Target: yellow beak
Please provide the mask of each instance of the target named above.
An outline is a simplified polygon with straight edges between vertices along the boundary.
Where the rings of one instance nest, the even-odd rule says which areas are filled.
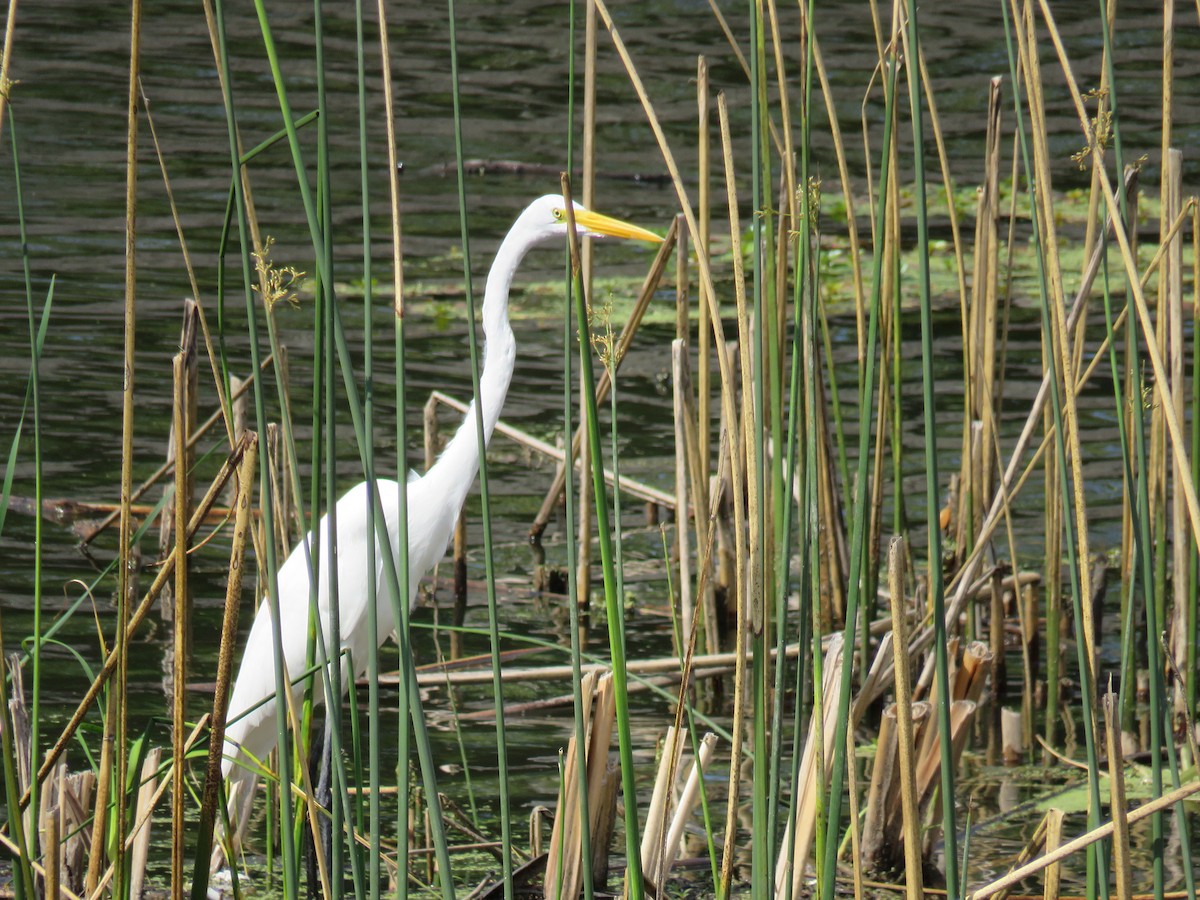
[[[573,214],[577,224],[592,233],[628,239],[633,239],[656,243],[661,243],[664,239],[656,234],[638,226],[610,217],[590,211],[576,209]]]

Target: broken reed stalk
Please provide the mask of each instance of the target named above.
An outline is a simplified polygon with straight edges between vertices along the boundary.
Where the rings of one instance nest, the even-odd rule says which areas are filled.
[[[642,867],[658,891],[664,890],[683,843],[684,830],[701,799],[703,771],[712,759],[717,737],[711,732],[704,734],[682,791],[678,790],[677,777],[682,759],[686,733],[685,729],[671,725],[667,727],[654,786],[654,794],[648,810],[646,834],[642,837]]]
[[[41,799],[44,835],[43,852],[47,873],[54,869],[58,872],[55,886],[72,895],[82,892],[86,866],[88,844],[84,827],[95,811],[91,799],[96,780],[96,774],[90,769],[68,775],[65,761],[59,761],[51,778],[47,780]],[[58,835],[57,839],[52,836],[52,831]]]
[[[808,733],[796,773],[788,820],[774,874],[775,897],[800,896],[817,823],[818,794],[823,795],[829,784],[829,775],[835,754],[834,744],[837,733],[838,700],[840,680],[843,676],[842,657],[845,651],[843,635],[835,633],[830,640],[822,665],[822,694],[825,706],[820,712],[821,722],[817,723],[818,709],[813,709]],[[816,735],[821,734],[822,746],[818,749]],[[823,769],[818,780],[818,758]]]
[[[700,468],[697,477],[704,493],[694,498],[698,509],[707,509],[711,455],[710,446],[711,414],[710,410],[711,388],[711,356],[712,336],[709,326],[710,301],[706,292],[711,289],[711,283],[699,278],[698,288],[700,295],[697,313],[697,389],[696,428]],[[710,197],[711,183],[710,160],[711,143],[710,126],[711,103],[709,89],[708,63],[704,56],[699,56],[697,60],[697,195],[696,217],[699,229],[693,233],[693,243],[698,257],[703,257],[705,269],[709,266],[710,227]],[[715,649],[716,645],[709,643],[709,649]]]
[[[672,343],[673,417],[675,436],[676,554],[678,560],[679,628],[676,652],[683,653],[683,643],[692,632],[695,615],[690,556],[689,526],[688,477],[686,424],[689,417],[685,397],[689,387],[689,365],[687,345],[683,338],[677,337]]]
[[[580,767],[586,772],[588,823],[591,847],[607,855],[608,841],[596,832],[605,808],[605,798],[609,793],[615,802],[615,782],[607,776],[609,751],[615,713],[611,672],[586,672],[581,683],[583,706],[581,711],[587,745],[580,749],[573,734],[569,742],[560,782],[559,797],[548,853],[543,892],[547,900],[578,897],[583,887],[584,869],[581,850],[586,845],[581,838],[580,783]]]
[[[57,900],[60,896],[60,887],[59,852],[60,834],[58,825],[57,808],[50,808],[44,832],[45,880],[45,900]]]
[[[31,784],[31,771],[34,752],[32,722],[26,693],[24,670],[19,664],[19,657],[13,653],[9,658],[7,667],[11,675],[12,694],[7,707],[7,724],[10,723],[17,792],[29,792]],[[14,816],[14,824],[11,829],[16,837],[24,837],[28,845],[26,859],[34,857],[36,849],[35,808],[30,806],[19,816]]]
[[[677,676],[687,662],[692,670],[724,670],[734,667],[738,655],[736,651],[680,657],[663,657],[654,659],[629,661],[627,669],[631,675],[648,676],[663,673],[673,673]],[[492,675],[490,667],[452,671],[437,669],[427,670],[423,667],[417,674],[417,683],[425,689],[448,685],[463,686],[490,682]],[[528,667],[506,667],[502,673],[505,680],[514,682],[552,680],[570,680],[572,673],[571,665]],[[581,668],[583,673],[604,671],[608,666],[603,663],[584,663]],[[381,674],[380,684],[393,685],[399,683],[399,677],[393,674]],[[791,660],[799,655],[799,645],[792,643],[785,648],[785,656]],[[833,637],[826,642],[832,644]]]
[[[993,495],[992,448],[996,433],[997,327],[999,245],[998,226],[1001,107],[1001,78],[994,77],[989,86],[983,184],[977,194],[976,230],[969,331],[972,339],[966,371],[971,373],[971,389],[967,395],[970,407],[968,422],[979,421],[981,425],[978,484],[973,478],[964,494],[969,498],[969,510],[960,503],[960,510],[969,515],[969,519],[960,520],[960,528],[969,526],[972,542],[978,533],[987,500]]]
[[[915,747],[911,709],[912,698],[910,668],[905,618],[907,613],[904,586],[904,539],[898,535],[890,541],[888,555],[888,578],[893,634],[895,688],[900,774],[900,790],[902,805],[906,885],[908,900],[921,900],[923,893],[922,862],[920,840],[920,819],[917,801],[914,756]]]
[[[147,752],[141,769],[135,809],[135,820],[139,825],[132,834],[132,851],[130,865],[130,897],[137,898],[142,897],[151,842],[152,824],[150,813],[153,807],[153,799],[158,784],[157,773],[162,754],[162,748],[154,747]],[[174,851],[176,828],[174,820],[174,808],[176,804],[173,795],[172,804],[172,866],[175,867]],[[173,766],[171,782],[177,782],[183,766]],[[172,875],[172,891],[176,891],[176,877],[174,869]],[[182,849],[179,855],[180,873],[182,870]],[[173,896],[182,896],[182,885]]]
[[[699,611],[694,598],[690,604],[681,603],[680,607],[691,611],[688,623],[681,622],[678,652],[694,653],[696,636],[700,634],[694,617],[698,613],[704,624],[702,647],[711,651],[720,648],[720,636],[716,598],[711,576],[711,546],[717,513],[709,505],[709,490],[703,474],[708,467],[700,458],[700,436],[686,343],[680,343],[677,364],[673,354],[676,439],[677,467],[677,476],[682,474],[682,486],[677,483],[675,509],[676,527],[685,532],[678,538],[680,549],[680,596],[699,597]],[[695,591],[693,596],[686,530],[689,520],[694,527],[697,573]],[[700,510],[710,510],[709,522],[702,521]]]
[[[1183,422],[1185,415],[1185,394],[1184,365],[1187,337],[1184,332],[1183,259],[1182,234],[1171,226],[1183,214],[1182,153],[1177,149],[1167,147],[1163,170],[1163,182],[1161,227],[1163,239],[1160,245],[1168,247],[1159,281],[1160,289],[1159,318],[1167,323],[1167,357],[1169,363],[1175,415]],[[1172,542],[1172,582],[1174,593],[1170,622],[1166,621],[1166,609],[1159,621],[1169,634],[1167,651],[1182,672],[1187,663],[1187,645],[1194,643],[1194,634],[1186,630],[1186,597],[1189,593],[1191,547],[1188,540],[1186,502],[1182,487],[1185,467],[1190,475],[1190,466],[1185,465],[1186,453],[1172,454],[1170,511]],[[1173,715],[1180,717],[1186,708],[1185,683],[1175,683],[1170,701]],[[1169,42],[1171,36],[1164,34],[1164,41]],[[1168,2],[1163,9],[1169,9],[1173,4]],[[1171,87],[1167,84],[1163,88],[1169,92]]]
[[[1047,811],[1042,832],[1042,839],[1045,851],[1048,855],[1060,847],[1062,843],[1062,836],[1065,813],[1062,809],[1053,808]],[[1061,874],[1061,862],[1055,860],[1046,867],[1043,892],[1043,900],[1059,900],[1060,896]]]
[[[899,707],[893,702],[886,707],[880,720],[877,742],[877,748],[868,789],[863,827],[862,860],[867,870],[885,870],[897,867],[900,863],[896,853],[897,846],[905,839],[903,828],[898,730]],[[910,703],[909,712],[913,728],[913,749],[923,745],[931,724],[931,706],[926,700]],[[920,820],[922,811],[919,795],[916,800]],[[917,847],[920,854],[921,841],[917,841]]]
[[[1025,757],[1027,747],[1024,714],[1020,711],[1013,710],[1006,708],[1000,708],[1001,758],[1005,765],[1018,765]]]
[[[196,428],[197,367],[195,362],[196,334],[196,303],[188,297],[184,302],[184,310],[180,336],[180,352],[184,360],[186,389],[184,393],[184,434],[190,438]],[[172,416],[167,442],[166,463],[170,464],[175,472],[183,471],[184,491],[189,504],[193,501],[194,476],[192,470],[194,463],[193,445],[185,436],[182,454],[177,453],[178,436],[180,432]],[[164,489],[164,503],[159,522],[159,559],[171,549],[171,535],[174,524],[175,497],[180,494],[180,476],[176,475],[174,484]],[[163,591],[163,613],[165,621],[170,621],[174,613],[171,588],[169,584]],[[182,466],[178,460],[180,454],[185,458]]]
[[[192,900],[200,900],[209,870],[214,825],[217,820],[218,805],[221,794],[224,735],[242,594],[246,545],[252,522],[253,492],[258,460],[258,435],[252,431],[246,431],[240,441],[242,451],[237,470],[236,487],[236,512],[220,638],[217,668],[206,769],[201,796],[195,862],[192,879]],[[239,825],[246,820],[246,816],[239,816]]]
[[[184,746],[185,738],[188,635],[190,622],[188,597],[188,552],[187,525],[191,496],[189,485],[191,474],[187,450],[187,439],[189,435],[189,410],[194,409],[193,377],[195,366],[191,364],[194,355],[184,350],[173,358],[174,388],[173,421],[175,468],[174,533],[178,536],[174,546],[175,560],[172,695],[172,754],[174,762],[172,784],[171,821],[171,888],[173,897],[182,897],[184,885],[185,805],[186,798]]]
[[[685,829],[696,806],[702,800],[701,795],[704,790],[703,773],[707,768],[715,752],[717,736],[709,731],[702,739],[697,758],[693,760],[686,783],[676,803],[676,808],[667,833],[664,855],[660,861],[658,885],[663,885],[668,877],[682,847]]]
[[[1121,745],[1118,701],[1112,690],[1110,677],[1109,687],[1103,698],[1103,704],[1110,793],[1109,805],[1114,829],[1112,845],[1112,860],[1117,900],[1130,900],[1132,893],[1132,876],[1129,833],[1124,776],[1124,758]]]
[[[661,744],[661,749],[641,844],[641,866],[648,880],[660,891],[664,886],[666,873],[661,864],[666,854],[665,842],[675,801],[675,780],[681,761],[684,748],[685,731],[672,725],[668,728]]]
[[[591,208],[594,204],[596,165],[596,85],[597,29],[595,4],[590,0],[585,0],[584,68],[581,177],[581,198],[584,206]],[[594,449],[580,431],[581,439],[577,447],[573,445],[569,459],[580,458],[576,505],[578,518],[576,564],[577,602],[586,609],[590,596],[592,514],[595,497],[589,481]],[[586,296],[591,297],[593,284],[593,249],[589,240],[580,245],[576,264],[580,268],[572,277],[577,277]],[[583,384],[581,379],[579,390],[579,409],[586,410],[589,398],[584,392],[592,390]],[[590,329],[591,321],[579,324],[581,341],[584,328]]]

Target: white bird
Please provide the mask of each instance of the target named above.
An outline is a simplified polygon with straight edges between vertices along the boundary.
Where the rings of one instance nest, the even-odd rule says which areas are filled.
[[[482,309],[485,349],[480,388],[485,445],[490,439],[501,413],[514,368],[516,348],[508,317],[508,295],[515,271],[531,248],[567,236],[566,203],[561,195],[546,195],[532,202],[516,220],[497,251],[487,279]],[[270,603],[262,603],[253,623],[229,703],[224,748],[223,774],[227,782],[231,822],[243,822],[256,781],[254,760],[263,760],[277,743],[276,688]],[[374,574],[367,573],[367,542],[374,540],[368,516],[368,483],[364,481],[346,492],[336,504],[338,595],[339,599],[341,652],[327,645],[328,658],[342,657],[342,686],[365,671],[371,648],[368,630],[368,576],[376,579],[378,635],[381,641],[396,629],[378,543]],[[445,554],[456,520],[479,467],[479,450],[474,403],[441,456],[422,477],[411,476],[407,486],[409,599],[415,605],[418,581]],[[310,569],[303,546],[296,546],[278,571],[278,606],[286,672],[294,679],[304,670],[309,619]],[[582,235],[604,235],[658,242],[662,238],[644,229],[573,205],[577,231]],[[326,573],[331,569],[328,514],[320,520],[320,554],[317,599],[323,637],[327,643],[332,634]],[[390,479],[376,479],[393,557],[398,556],[399,485]],[[299,699],[303,687],[296,684],[292,693]],[[235,826],[235,845],[241,829]],[[305,540],[312,546],[312,533]]]

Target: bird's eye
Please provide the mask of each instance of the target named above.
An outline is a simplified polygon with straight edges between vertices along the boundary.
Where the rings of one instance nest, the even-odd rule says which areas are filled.
[[[559,208],[555,208],[553,211],[553,217],[558,221],[562,221],[565,215],[564,209]]]

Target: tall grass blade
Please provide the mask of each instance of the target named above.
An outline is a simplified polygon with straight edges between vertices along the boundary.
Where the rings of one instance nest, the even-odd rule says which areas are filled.
[[[856,628],[856,623],[864,592],[873,592],[873,586],[865,585],[863,572],[866,555],[868,469],[871,427],[860,427],[851,528],[849,578],[843,640],[845,645],[837,706],[838,715],[824,833],[823,855],[818,864],[821,900],[833,900],[835,893],[836,859],[847,754],[844,750],[847,739]],[[884,247],[877,238],[874,247],[872,289],[864,351],[860,409],[872,409],[884,263]],[[899,65],[894,42],[886,73],[891,88],[885,93],[883,132],[880,154],[879,195],[876,212],[875,235],[882,236],[886,225],[887,204],[883,200],[890,183],[897,70]],[[821,656],[814,646],[814,662]],[[820,684],[822,679],[814,675],[814,685]]]
[[[575,747],[582,753],[587,746],[582,667],[582,627],[580,611],[589,593],[589,585],[580,586],[576,544],[576,518],[574,489],[575,431],[573,424],[573,344],[584,325],[575,321],[574,284],[571,250],[565,249],[562,359],[563,363],[563,445],[566,455],[562,468],[563,476],[565,563],[568,581],[567,599],[570,632],[571,682]],[[584,900],[592,900],[594,892],[593,853],[587,774],[588,766],[578,764],[576,792],[579,810],[578,832],[580,836],[579,852]],[[568,55],[568,106],[567,171],[573,171],[575,155],[576,52]],[[570,47],[575,48],[577,33],[576,11],[579,4],[571,1],[569,9],[569,25]],[[594,29],[594,4],[584,0],[585,14]],[[561,896],[562,885],[560,880],[555,886],[555,897]],[[560,784],[564,780],[560,762]],[[562,860],[555,863],[562,872]]]
[[[362,257],[364,360],[363,364],[364,394],[364,431],[374,438],[374,303],[370,191],[367,125],[368,121],[364,2],[355,0],[356,66],[361,215],[362,219]],[[367,624],[369,651],[366,670],[368,702],[367,727],[368,753],[366,770],[369,794],[365,826],[368,836],[368,851],[365,895],[371,898],[379,897],[382,859],[382,827],[380,803],[382,780],[381,742],[382,735],[379,681],[378,579],[367,579]],[[364,447],[365,475],[368,485],[368,532],[374,535],[376,528],[376,477],[373,439]],[[387,107],[389,162],[394,152],[393,124],[391,118],[390,67],[385,20],[381,12],[379,28]],[[368,540],[366,562],[368,570],[376,571],[376,544]],[[363,831],[361,790],[356,830]],[[362,787],[362,770],[359,766],[355,782]],[[397,881],[407,881],[406,864]],[[403,418],[404,406],[397,406],[398,418]],[[400,850],[397,859],[407,859],[406,851]],[[402,467],[397,481],[405,480]],[[361,748],[354,758],[362,760]],[[406,507],[400,518],[407,519]]]
[[[0,534],[2,534],[9,504],[23,430],[32,406],[35,467],[35,561],[34,632],[31,653],[35,675],[34,708],[31,725],[32,737],[30,764],[38,759],[37,746],[40,661],[43,636],[40,615],[42,498],[41,489],[40,363],[53,300],[55,282],[52,277],[39,318],[34,315],[31,267],[28,251],[18,144],[15,122],[10,118],[9,129],[13,160],[15,206],[17,211],[30,338],[30,373],[21,414],[13,437],[4,471],[3,486],[0,490]],[[31,862],[31,835],[26,835],[25,818],[22,814],[13,722],[9,702],[9,675],[2,620],[0,620],[0,737],[0,754],[5,780],[5,801],[10,832],[18,851],[14,873],[14,887],[18,898],[33,897],[36,889]],[[36,809],[36,778],[31,786],[29,808]],[[6,54],[11,44],[10,40],[5,44]]]
[[[214,0],[214,14],[216,25],[218,66],[222,74],[221,83],[227,126],[241,261],[242,290],[246,306],[250,352],[254,370],[260,371],[260,350],[256,306],[251,285],[252,263],[245,186],[242,178],[236,112],[231,84],[231,76],[223,0]],[[260,470],[260,506],[265,534],[270,538],[264,542],[265,556],[260,565],[260,576],[265,573],[267,602],[272,604],[272,634],[276,690],[277,742],[280,773],[291,771],[285,704],[283,698],[289,689],[283,670],[278,605],[278,563],[276,549],[273,492],[266,468]],[[296,900],[299,894],[295,845],[285,838],[282,842],[283,866],[283,892],[287,900]],[[256,378],[254,392],[255,415],[259,434],[265,434],[267,429],[265,393],[260,380]],[[286,832],[292,819],[292,800],[290,791],[284,790],[279,795],[279,822],[281,835]],[[289,131],[289,138],[294,132],[294,126]],[[290,114],[286,121],[291,125]]]
[[[920,54],[916,0],[907,0],[907,74],[912,128],[921,331],[921,359],[924,417],[925,468],[929,582],[931,592],[938,703],[938,724],[941,752],[941,802],[943,817],[947,895],[950,900],[961,896],[962,886],[959,882],[953,759],[952,755],[944,582],[940,575],[942,550],[939,516],[940,506],[936,433],[935,377],[933,370],[933,330],[929,259],[929,232],[927,212],[923,114],[920,95],[921,73],[912,63]]]
[[[510,807],[510,788],[508,774],[508,756],[502,683],[491,518],[491,511],[480,369],[481,363],[475,328],[476,308],[473,288],[466,198],[457,34],[456,0],[448,0],[448,18],[450,45],[451,77],[457,173],[460,231],[462,244],[469,330],[470,358],[479,464],[478,469],[482,506],[482,515],[488,614],[493,671],[493,688],[499,779],[499,803],[503,850],[502,865],[505,900],[512,899],[512,841]]]
[[[587,428],[587,442],[589,446],[596,516],[604,581],[605,604],[613,672],[613,682],[625,817],[627,856],[627,890],[632,900],[641,900],[644,892],[639,853],[640,842],[629,713],[629,698],[625,656],[623,599],[617,589],[617,577],[607,503],[603,461],[588,327],[587,306],[580,265],[579,244],[570,192],[570,178],[565,173],[562,178],[572,262],[577,326],[579,331],[580,378],[581,392],[586,399],[583,413]]]

